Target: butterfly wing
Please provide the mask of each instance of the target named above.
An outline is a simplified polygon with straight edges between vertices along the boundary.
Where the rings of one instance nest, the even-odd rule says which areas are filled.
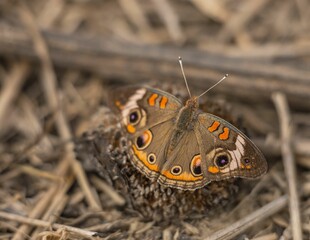
[[[158,175],[165,160],[165,154],[172,132],[175,118],[179,110],[183,106],[177,98],[170,94],[162,91],[146,87],[131,87],[129,88],[121,89],[117,90],[117,96],[111,97],[116,107],[120,112],[122,125],[127,133],[130,147],[130,152],[132,156],[132,162],[140,171],[150,178],[157,178]]]
[[[158,180],[161,184],[172,187],[178,188],[184,190],[193,190],[202,187],[206,184],[206,180],[203,176],[201,168],[200,146],[199,146],[196,134],[196,130],[185,131],[178,144],[171,153],[168,153],[167,160],[162,168],[162,170]]]
[[[203,156],[204,161],[203,161],[202,165],[204,176],[208,181],[221,180],[233,177],[252,178],[256,178],[266,173],[268,166],[265,158],[261,152],[247,136],[228,122],[214,115],[206,113],[201,113],[198,118],[199,137],[199,144],[204,146],[205,157]]]

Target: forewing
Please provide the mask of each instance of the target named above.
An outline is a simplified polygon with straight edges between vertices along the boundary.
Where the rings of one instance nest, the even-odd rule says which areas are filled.
[[[168,93],[154,89],[142,86],[138,87],[132,87],[115,90],[115,96],[111,96],[114,105],[118,110],[120,114],[122,126],[126,132],[130,147],[130,152],[132,157],[132,161],[136,168],[150,178],[157,178],[159,172],[165,160],[165,149],[168,146],[175,119],[182,104],[177,98]]]
[[[198,119],[199,127],[199,133],[201,136],[201,143],[205,149],[205,157],[203,157],[202,166],[205,177],[210,181],[215,180],[220,180],[233,177],[256,178],[266,173],[268,166],[265,158],[261,152],[247,136],[228,122],[214,115],[204,113],[199,115]]]
[[[137,87],[129,87],[116,89],[111,96],[112,101],[114,106],[119,112],[121,117],[121,121],[127,132],[131,135],[141,132],[154,126],[161,123],[176,117],[179,110],[182,106],[182,103],[177,98],[170,94],[166,92],[159,90],[142,86]],[[132,121],[132,116],[133,118],[135,113],[139,115],[137,121]]]

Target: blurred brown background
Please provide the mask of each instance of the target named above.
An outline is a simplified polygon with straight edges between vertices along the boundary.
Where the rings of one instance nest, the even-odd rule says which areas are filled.
[[[50,222],[59,222],[59,218],[76,209],[80,210],[77,218],[94,210],[104,212],[101,216],[105,225],[92,230],[105,233],[106,239],[137,238],[162,239],[198,239],[206,237],[213,239],[232,239],[233,235],[228,234],[221,238],[210,234],[229,226],[223,222],[212,223],[209,218],[202,223],[185,222],[181,225],[163,226],[129,218],[124,210],[116,210],[115,206],[124,206],[124,199],[116,197],[109,206],[102,206],[102,199],[110,199],[106,191],[98,178],[89,180],[80,164],[75,159],[72,140],[81,135],[89,126],[89,118],[106,102],[105,95],[108,87],[115,85],[145,83],[177,93],[186,91],[177,58],[182,57],[186,75],[193,94],[199,94],[217,82],[224,74],[229,73],[228,79],[211,91],[207,97],[215,99],[230,110],[231,115],[241,119],[254,141],[262,149],[272,169],[260,183],[259,190],[265,192],[257,196],[248,209],[230,221],[237,222],[257,209],[272,201],[278,208],[274,216],[267,216],[268,221],[262,224],[266,210],[258,217],[260,225],[239,232],[239,239],[271,239],[300,237],[301,228],[305,237],[310,235],[308,199],[310,192],[309,184],[310,152],[310,3],[306,0],[263,0],[257,1],[237,0],[196,0],[188,1],[166,0],[125,0],[111,1],[87,0],[19,1],[1,0],[0,5],[0,222],[0,236],[5,239],[41,238],[54,235],[59,238],[67,231],[44,231]],[[298,216],[293,216],[285,206],[297,202],[303,213],[298,217],[299,207],[293,208]],[[86,228],[100,222],[75,223],[77,228]],[[27,218],[32,224],[21,224],[26,222],[17,218],[19,214]],[[45,221],[34,225],[33,219]],[[64,225],[75,225],[71,222],[62,221]],[[68,239],[83,238],[78,234]],[[289,192],[290,198],[280,198]],[[282,159],[289,169],[283,168]],[[62,229],[62,225],[54,229]]]

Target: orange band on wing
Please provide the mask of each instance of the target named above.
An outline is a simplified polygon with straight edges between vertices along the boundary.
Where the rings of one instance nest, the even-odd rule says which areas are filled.
[[[209,166],[208,169],[209,172],[214,174],[219,172],[219,168],[214,166]]]
[[[127,131],[130,133],[135,133],[136,130],[134,126],[130,124],[128,124],[127,127]]]
[[[241,168],[244,169],[248,169],[248,170],[252,168],[252,166],[251,165],[247,165],[241,164]]]
[[[153,171],[159,172],[158,171],[158,165],[154,164],[150,164],[147,160],[147,156],[146,152],[137,150],[137,149],[133,144],[132,148],[136,157],[149,169]]]
[[[223,129],[223,133],[220,134],[219,137],[221,140],[227,140],[229,137],[229,131],[230,133],[229,128],[225,127]]]
[[[164,96],[163,96],[160,102],[160,108],[162,109],[166,108],[166,105],[168,101],[168,98]]]
[[[208,128],[209,132],[213,132],[217,130],[220,125],[220,122],[216,121],[214,121],[212,125]]]
[[[201,176],[197,177],[194,176],[190,173],[188,173],[184,172],[178,175],[174,175],[169,171],[166,170],[161,173],[163,175],[169,179],[175,180],[188,181],[190,181],[188,182],[200,180],[204,177]]]
[[[152,94],[150,98],[149,97],[148,102],[150,106],[154,106],[155,104],[155,102],[158,96],[158,94]]]

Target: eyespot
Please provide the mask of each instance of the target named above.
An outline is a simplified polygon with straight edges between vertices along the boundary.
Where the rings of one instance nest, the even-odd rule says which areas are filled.
[[[181,174],[182,170],[182,167],[178,165],[173,167],[172,166],[171,173],[176,176]]]
[[[246,163],[246,165],[251,163],[251,160],[248,158],[244,158],[243,161],[245,165]]]
[[[157,159],[155,154],[154,153],[150,153],[147,158],[148,162],[151,164],[155,164],[156,160]]]
[[[144,149],[151,143],[152,139],[152,134],[150,130],[146,130],[144,133],[137,137],[135,142],[138,149],[140,150]]]
[[[141,119],[141,114],[139,109],[135,109],[131,110],[131,111],[128,116],[128,122],[133,125],[135,125],[139,123]]]
[[[215,161],[215,165],[220,168],[224,168],[225,167],[230,163],[230,159],[227,154],[223,153],[220,153],[220,154],[216,156]]]
[[[194,176],[201,176],[202,174],[201,163],[201,159],[200,155],[195,155],[197,156],[194,156],[191,162],[191,166],[190,167],[191,171]]]
[[[252,167],[251,159],[247,158],[243,158],[242,161],[244,168],[249,169],[253,168]]]

